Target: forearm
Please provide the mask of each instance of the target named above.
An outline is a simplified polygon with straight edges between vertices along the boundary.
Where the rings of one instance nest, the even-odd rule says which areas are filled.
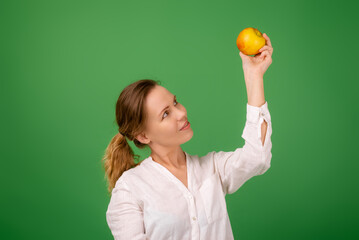
[[[263,76],[249,73],[244,74],[247,92],[248,104],[252,106],[258,107],[262,106],[265,102],[264,91]],[[261,137],[262,145],[264,145],[265,136],[267,129],[267,122],[264,120],[261,126]]]
[[[253,106],[258,107],[262,106],[265,102],[263,76],[254,74],[252,73],[244,73],[245,82],[246,86],[248,102],[249,105]]]

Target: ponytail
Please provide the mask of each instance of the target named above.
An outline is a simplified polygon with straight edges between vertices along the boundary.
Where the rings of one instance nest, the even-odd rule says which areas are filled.
[[[140,164],[134,162],[135,158],[140,156],[134,154],[134,153],[127,141],[125,135],[124,137],[120,132],[113,137],[105,151],[103,159],[102,159],[104,167],[105,173],[108,183],[108,191],[110,194],[115,186],[116,182],[126,170],[130,169]]]

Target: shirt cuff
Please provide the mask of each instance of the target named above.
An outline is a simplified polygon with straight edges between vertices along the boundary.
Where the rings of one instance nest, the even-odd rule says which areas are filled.
[[[264,119],[268,123],[272,122],[271,121],[271,117],[268,109],[268,105],[267,100],[262,106],[258,107],[252,106],[247,103],[247,113],[246,118],[247,116],[247,122],[257,125],[258,125],[257,131],[258,135],[258,138],[261,138],[261,125]]]

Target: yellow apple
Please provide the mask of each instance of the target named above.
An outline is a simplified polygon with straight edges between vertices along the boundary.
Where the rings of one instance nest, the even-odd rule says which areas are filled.
[[[260,49],[266,44],[266,40],[262,35],[262,34],[259,30],[255,28],[250,27],[242,30],[239,34],[236,41],[236,44],[238,48],[243,54],[250,55],[254,55],[258,54]]]

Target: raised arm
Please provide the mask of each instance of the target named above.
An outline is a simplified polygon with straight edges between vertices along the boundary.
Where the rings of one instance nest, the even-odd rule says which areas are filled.
[[[239,53],[242,59],[243,69],[248,99],[247,108],[247,118],[245,127],[243,131],[242,137],[245,141],[243,148],[238,148],[231,152],[225,152],[221,151],[217,153],[212,153],[216,169],[220,176],[223,188],[225,194],[230,194],[236,191],[249,179],[254,176],[263,174],[270,166],[272,154],[271,153],[272,143],[270,138],[272,133],[271,117],[268,108],[268,104],[265,99],[264,92],[263,76],[266,71],[272,62],[272,57],[273,49],[269,37],[265,34],[263,34],[266,40],[266,45],[260,51],[260,53],[253,57]]]
[[[263,76],[270,65],[271,65],[272,61],[273,48],[269,37],[264,33],[263,36],[266,40],[266,45],[260,49],[260,53],[253,57],[248,56],[240,52],[239,53],[242,59],[242,63],[245,81],[247,93],[248,103],[250,106],[259,107],[263,105],[266,102],[264,94]],[[264,145],[265,138],[265,134],[267,129],[268,123],[264,120],[261,124],[261,136],[262,144]]]

